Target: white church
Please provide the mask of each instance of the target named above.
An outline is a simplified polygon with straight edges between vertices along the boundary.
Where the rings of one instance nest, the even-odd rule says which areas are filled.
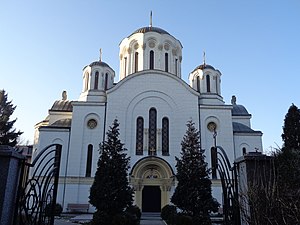
[[[87,204],[89,193],[97,167],[97,161],[99,157],[99,145],[103,140],[107,131],[113,120],[117,118],[120,124],[120,138],[125,145],[131,158],[129,174],[129,180],[135,191],[134,203],[145,212],[156,212],[169,203],[176,186],[175,172],[175,156],[180,156],[182,138],[185,134],[187,121],[192,120],[200,132],[201,146],[205,150],[206,158],[210,168],[211,164],[210,149],[216,144],[223,147],[231,161],[251,151],[262,151],[262,132],[253,130],[251,126],[251,116],[243,105],[238,105],[234,95],[230,103],[225,103],[221,94],[221,72],[205,62],[201,65],[196,65],[191,70],[188,84],[181,78],[182,48],[182,43],[165,30],[151,25],[136,30],[121,41],[119,57],[120,63],[118,82],[114,69],[101,60],[93,62],[83,68],[82,79],[83,87],[78,100],[68,100],[65,92],[63,92],[62,99],[55,101],[46,118],[35,125],[34,149],[42,149],[50,144],[62,144],[62,154],[59,185],[57,202],[63,205],[63,209],[67,212],[67,205],[71,203],[82,204]],[[212,180],[213,195],[222,205],[222,192],[220,180]],[[89,212],[94,210],[91,206]],[[213,134],[217,134],[216,140]]]

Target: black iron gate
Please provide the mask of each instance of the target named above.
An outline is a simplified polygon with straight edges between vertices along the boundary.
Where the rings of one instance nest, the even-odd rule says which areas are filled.
[[[212,165],[212,178],[217,180],[217,172],[218,172],[221,182],[223,194],[223,209],[224,225],[241,225],[240,214],[238,194],[237,171],[236,164],[231,165],[226,153],[222,147],[216,146],[211,149]]]
[[[17,225],[54,225],[54,211],[56,203],[57,190],[58,184],[60,164],[62,146],[58,144],[52,144],[40,151],[32,163],[23,162],[21,172],[17,200],[17,207],[14,224]]]

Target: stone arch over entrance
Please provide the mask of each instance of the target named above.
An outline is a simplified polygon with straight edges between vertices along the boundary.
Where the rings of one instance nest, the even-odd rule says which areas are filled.
[[[161,208],[170,203],[170,195],[173,187],[174,190],[175,181],[174,183],[174,172],[168,162],[161,158],[153,156],[143,158],[137,162],[133,167],[130,173],[130,183],[133,187],[135,191],[135,204],[139,207],[145,212],[160,212]]]

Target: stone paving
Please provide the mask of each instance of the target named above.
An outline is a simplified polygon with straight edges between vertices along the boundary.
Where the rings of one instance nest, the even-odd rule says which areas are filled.
[[[64,217],[55,219],[54,225],[72,225],[84,222],[90,221],[92,218],[92,214],[83,214],[81,215],[69,215],[68,217]],[[160,213],[143,213],[141,218],[140,225],[166,225],[160,216]]]

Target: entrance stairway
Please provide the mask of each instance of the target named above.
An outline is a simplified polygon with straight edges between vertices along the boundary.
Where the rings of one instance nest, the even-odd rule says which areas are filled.
[[[164,221],[162,220],[160,216],[160,212],[143,212],[141,218],[140,225],[165,225]]]

